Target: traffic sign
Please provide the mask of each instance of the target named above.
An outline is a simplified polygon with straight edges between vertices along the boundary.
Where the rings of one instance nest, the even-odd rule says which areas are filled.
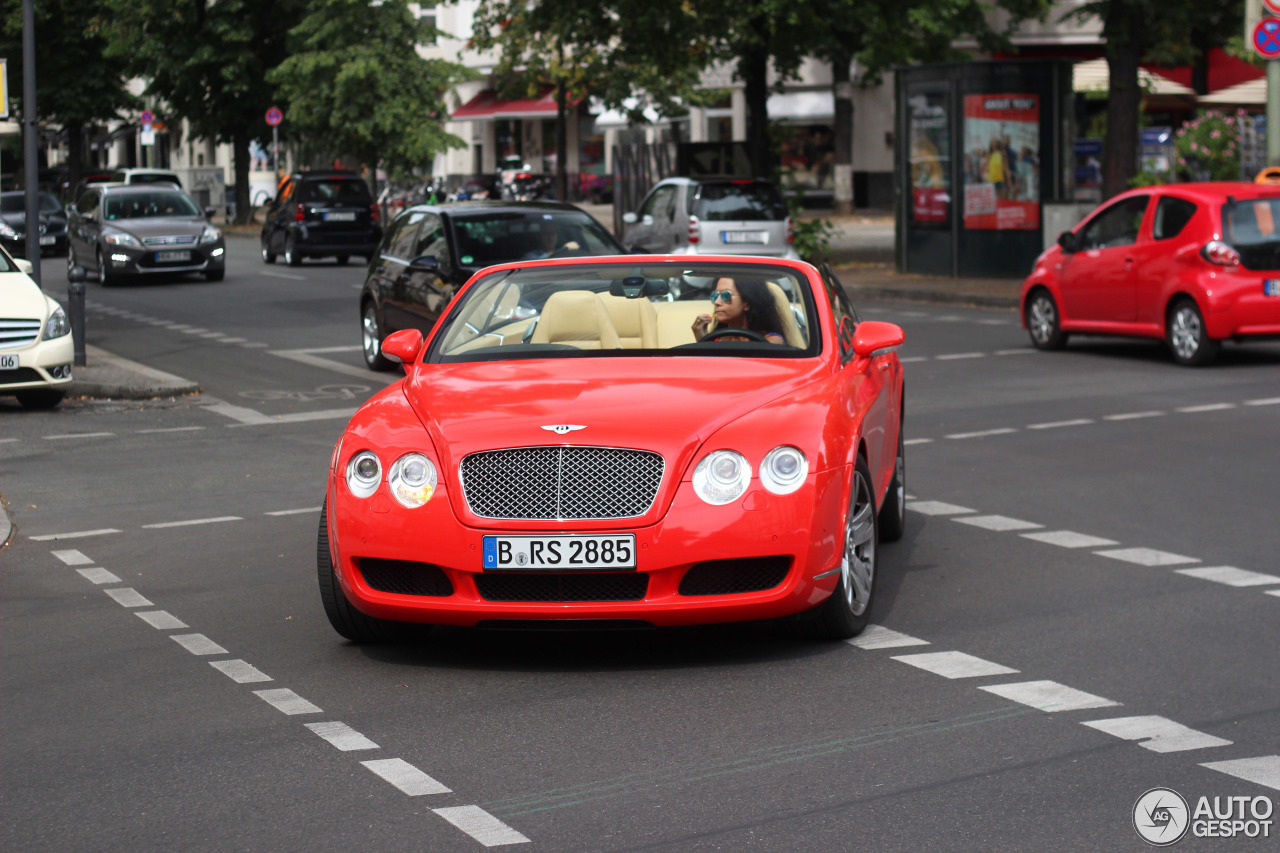
[[[1265,58],[1272,59],[1280,57],[1280,19],[1272,18],[1265,18],[1256,25],[1253,32],[1252,45],[1255,52]]]
[[[268,109],[265,116],[266,123],[273,127],[278,125],[282,122],[283,118],[281,110],[275,107]]]
[[[1280,17],[1280,0],[1263,0],[1263,5],[1265,12],[1273,16]]]
[[[140,123],[144,125],[149,125],[155,122],[155,114],[150,110],[144,110],[140,118]]]

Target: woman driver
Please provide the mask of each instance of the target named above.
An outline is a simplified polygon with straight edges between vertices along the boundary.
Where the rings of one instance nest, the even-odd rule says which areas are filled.
[[[714,313],[714,329],[731,328],[745,329],[759,333],[772,343],[785,344],[786,340],[781,331],[783,327],[772,294],[763,280],[743,277],[736,279],[725,277],[718,280],[711,294]],[[713,315],[704,314],[698,316],[692,327],[696,339],[700,339],[713,329]],[[744,337],[725,336],[718,340],[750,340]]]

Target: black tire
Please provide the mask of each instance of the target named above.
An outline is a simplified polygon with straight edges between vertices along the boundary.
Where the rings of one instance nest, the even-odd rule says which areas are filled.
[[[893,478],[890,483],[883,503],[878,514],[879,540],[883,542],[892,542],[900,540],[905,533],[906,521],[905,498],[905,454],[904,431],[900,422],[899,434]]]
[[[211,269],[206,271],[205,274],[206,280],[213,282],[223,281],[225,277],[225,267],[223,268]]]
[[[1051,294],[1045,288],[1038,288],[1029,295],[1026,303],[1024,319],[1032,342],[1035,347],[1042,350],[1060,350],[1066,345],[1068,336],[1061,328],[1058,308]]]
[[[341,266],[345,266],[348,262],[350,256],[344,255],[340,255],[336,257],[336,261],[337,265]]]
[[[65,390],[43,389],[35,389],[16,392],[17,400],[23,408],[34,410],[44,410],[51,409],[57,406],[65,396]]]
[[[381,343],[384,336],[381,324],[378,319],[377,310],[374,302],[370,300],[365,302],[361,310],[361,333],[363,354],[366,364],[371,370],[380,371],[389,371],[395,367],[396,363],[383,356],[380,349]]]
[[[273,265],[276,261],[276,254],[270,248],[269,237],[265,234],[260,239],[261,256],[264,263]]]
[[[322,507],[317,540],[317,572],[321,599],[326,615],[335,631],[345,638],[357,644],[394,642],[404,637],[402,624],[368,616],[360,612],[348,601],[334,573],[327,529],[327,500]]]
[[[869,622],[874,598],[878,549],[878,528],[871,477],[865,459],[859,457],[850,485],[849,508],[846,519],[845,545],[836,589],[824,603],[800,616],[798,621],[803,632],[814,638],[828,640],[846,640],[861,633]]]
[[[109,274],[105,261],[104,253],[99,248],[96,253],[96,258],[98,269],[98,276],[100,284],[104,287],[110,287],[116,283],[116,278]]]
[[[284,260],[287,265],[293,267],[301,266],[302,259],[296,249],[294,238],[292,235],[286,237],[284,251]]]
[[[1220,342],[1209,337],[1201,311],[1191,298],[1183,298],[1173,303],[1170,307],[1166,320],[1166,342],[1171,353],[1178,363],[1187,366],[1204,366],[1210,364],[1216,356],[1220,347]]]

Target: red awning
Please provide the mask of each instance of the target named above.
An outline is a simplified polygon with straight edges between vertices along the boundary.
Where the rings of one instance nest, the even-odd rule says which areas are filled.
[[[514,100],[505,100],[499,97],[495,91],[486,89],[457,109],[451,116],[450,120],[479,120],[549,118],[555,117],[557,110],[554,90],[548,87],[539,96]],[[571,98],[568,105],[572,109],[579,101]]]

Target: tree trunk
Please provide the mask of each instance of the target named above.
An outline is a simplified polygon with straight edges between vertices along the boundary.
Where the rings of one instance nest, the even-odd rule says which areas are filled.
[[[762,48],[751,51],[740,58],[738,73],[744,84],[747,119],[746,138],[747,155],[752,169],[752,177],[770,179],[774,176],[769,135],[767,109],[768,87],[767,79],[768,57],[767,49]]]
[[[232,132],[232,153],[233,159],[235,220],[235,224],[246,224],[251,221],[253,211],[250,200],[250,170],[249,133],[247,128],[241,127]]]
[[[1107,41],[1107,57],[1109,72],[1109,95],[1103,169],[1102,193],[1104,200],[1126,190],[1137,169],[1141,98],[1139,83],[1139,61],[1143,50],[1142,37],[1142,9],[1113,1],[1104,22],[1104,35]]]
[[[68,137],[68,192],[72,191],[79,184],[83,171],[82,167],[84,156],[84,134],[85,126],[83,121],[76,120],[67,122],[65,127]],[[74,203],[76,199],[67,199],[67,203]]]
[[[833,172],[834,208],[837,213],[846,214],[854,211],[853,174],[853,84],[850,78],[851,55],[843,54],[836,57],[832,64],[834,107],[834,122],[833,135],[834,155]]]
[[[568,201],[567,144],[568,117],[567,90],[566,82],[562,79],[557,82],[555,98],[557,106],[556,125],[556,199],[562,202]]]

